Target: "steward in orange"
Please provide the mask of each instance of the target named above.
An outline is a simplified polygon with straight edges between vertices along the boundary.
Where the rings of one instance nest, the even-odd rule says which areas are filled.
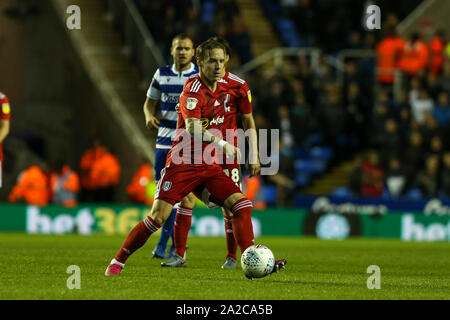
[[[416,76],[421,69],[425,69],[428,65],[428,59],[429,55],[427,46],[420,38],[418,33],[414,33],[411,37],[409,41],[407,41],[404,47],[399,63],[399,68],[403,71],[409,76]]]
[[[118,185],[120,178],[121,167],[116,156],[109,152],[105,148],[103,154],[93,163],[90,174],[90,179],[94,186],[96,196],[94,200],[97,202],[112,202],[113,200],[114,187]]]
[[[152,205],[154,200],[153,198],[148,197],[147,192],[147,186],[153,179],[151,166],[147,163],[143,163],[136,172],[127,188],[127,192],[130,198],[134,202],[139,203],[143,203],[148,205]]]
[[[79,178],[77,173],[71,170],[71,168],[67,165],[63,165],[57,173],[53,173],[51,177],[51,186],[53,194],[53,203],[63,206],[68,207],[75,207],[77,204],[77,195],[80,189],[80,183]]]
[[[429,44],[429,50],[430,54],[429,67],[431,73],[436,76],[439,75],[441,70],[444,63],[445,48],[446,44],[444,32],[442,31],[437,31],[433,38],[431,40]]]
[[[8,198],[10,202],[17,202],[22,201],[29,205],[44,206],[48,204],[49,200],[48,179],[46,175],[40,167],[36,165],[30,167],[24,171],[19,175],[17,184],[13,188]]]
[[[401,54],[405,45],[405,41],[401,38],[397,36],[394,30],[386,31],[386,35],[381,42],[377,45],[376,49],[377,55],[377,78],[380,83],[387,84],[393,84],[394,80],[394,72],[398,65]]]
[[[82,193],[81,197],[82,201],[94,201],[94,196],[95,182],[91,178],[91,172],[93,164],[105,153],[105,147],[101,145],[100,140],[95,140],[92,148],[88,149],[83,155],[80,162],[80,177],[81,183]]]
[[[249,177],[251,176],[243,176],[243,183],[244,193],[247,198],[252,201],[256,210],[261,210],[265,209],[267,205],[264,199],[261,191],[262,183],[262,179],[260,175]]]

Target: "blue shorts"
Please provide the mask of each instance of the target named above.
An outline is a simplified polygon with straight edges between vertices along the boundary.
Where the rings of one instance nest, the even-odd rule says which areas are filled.
[[[160,149],[156,148],[155,151],[155,167],[154,165],[155,173],[155,181],[157,181],[160,179],[160,175],[161,171],[165,166],[166,165],[166,161],[167,155],[170,150],[171,149]]]

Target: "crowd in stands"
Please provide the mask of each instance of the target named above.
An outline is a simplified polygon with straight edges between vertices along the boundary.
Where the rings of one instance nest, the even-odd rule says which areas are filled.
[[[223,0],[217,1],[213,0],[195,1],[173,0],[169,1],[159,0],[134,0],[148,26],[151,33],[164,56],[169,60],[171,42],[167,39],[172,39],[176,34],[185,33],[193,40],[195,46],[212,36],[220,36],[226,39],[230,44],[232,51],[230,62],[230,66],[233,66],[245,63],[253,59],[250,38],[245,21],[241,14],[238,6],[236,0]]]
[[[402,39],[393,32],[387,31],[377,47],[379,73],[377,79],[380,86],[377,96],[376,105],[369,129],[372,133],[368,144],[373,150],[363,159],[357,159],[355,164],[356,168],[350,183],[350,188],[355,195],[395,197],[405,196],[416,197],[434,197],[438,196],[449,197],[450,147],[446,138],[450,132],[450,112],[449,95],[450,59],[446,34],[440,30],[427,42],[422,39],[418,33],[413,33],[409,39]],[[397,97],[393,89],[394,79],[391,73],[398,69],[403,80],[403,85]]]

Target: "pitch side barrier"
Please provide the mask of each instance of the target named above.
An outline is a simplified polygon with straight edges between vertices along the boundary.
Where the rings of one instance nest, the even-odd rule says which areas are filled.
[[[341,240],[352,237],[398,239],[405,241],[450,241],[450,216],[447,205],[440,200],[432,200],[424,207],[431,212],[406,210],[388,211],[372,210],[373,204],[334,203],[330,200],[316,199],[303,207],[294,209],[276,209],[254,210],[252,216],[255,236],[290,236],[294,237],[309,236],[332,240]],[[115,235],[125,235],[149,213],[149,207],[132,205],[105,205],[81,204],[77,207],[67,208],[56,206],[39,207],[16,204],[0,204],[0,232],[25,232],[31,234],[77,234],[89,236],[94,234]],[[224,236],[223,220],[221,211],[201,208],[196,208],[193,215],[191,231],[192,236],[207,237]],[[438,206],[447,214],[437,214]],[[423,205],[423,201],[418,201],[416,209]],[[378,204],[374,208],[381,208],[386,204]]]

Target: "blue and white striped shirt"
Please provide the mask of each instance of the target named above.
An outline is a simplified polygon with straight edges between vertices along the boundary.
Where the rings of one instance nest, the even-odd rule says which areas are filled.
[[[156,148],[163,149],[170,149],[175,136],[178,114],[175,110],[176,105],[182,92],[186,79],[193,75],[198,73],[198,67],[192,63],[189,69],[181,73],[181,76],[175,69],[175,65],[170,65],[158,68],[154,75],[152,82],[147,92],[147,97],[154,100],[161,100],[161,116],[156,145]]]

